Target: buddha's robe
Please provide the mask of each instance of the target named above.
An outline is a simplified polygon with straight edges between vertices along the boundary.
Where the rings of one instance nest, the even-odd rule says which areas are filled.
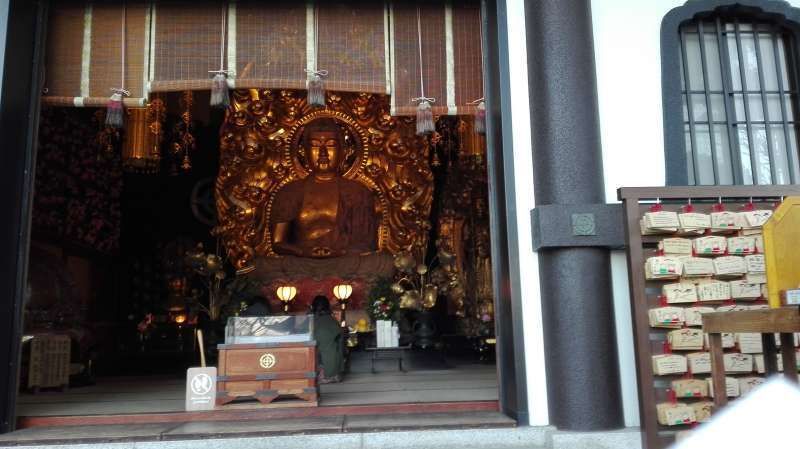
[[[290,233],[288,242],[302,248],[305,254],[315,247],[326,247],[332,249],[335,254],[344,251],[351,254],[373,251],[377,250],[377,221],[374,196],[370,190],[358,182],[338,177],[328,182],[319,183],[310,176],[305,179],[292,182],[283,187],[276,195],[271,213],[271,224],[290,222]],[[330,197],[337,204],[333,216],[321,214],[314,210],[314,204],[324,197]],[[330,232],[325,233],[319,237],[313,237],[314,232],[304,232],[315,226],[330,228]],[[306,223],[301,221],[305,216],[317,214],[317,222]]]

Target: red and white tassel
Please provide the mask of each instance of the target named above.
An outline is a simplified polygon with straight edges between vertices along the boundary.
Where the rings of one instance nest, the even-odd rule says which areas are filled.
[[[122,128],[124,124],[124,118],[123,111],[124,113],[123,96],[129,95],[128,91],[121,89],[112,89],[113,93],[108,102],[107,106],[105,122],[106,126],[113,128]]]
[[[482,135],[486,133],[486,116],[485,103],[484,101],[480,101],[477,106],[474,119],[474,128],[475,132]]]
[[[230,105],[228,79],[226,71],[221,70],[210,72],[211,73],[215,73],[214,77],[212,81],[212,86],[210,100],[210,106],[217,108],[226,108]]]
[[[420,101],[419,102],[416,113],[416,135],[422,135],[429,134],[435,131],[435,127],[432,113],[431,102],[436,100],[422,97],[414,100]]]

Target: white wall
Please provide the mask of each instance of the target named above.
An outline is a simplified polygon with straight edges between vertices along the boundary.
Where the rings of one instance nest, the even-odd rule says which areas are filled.
[[[523,326],[530,421],[531,425],[549,425],[547,405],[547,381],[545,371],[545,362],[538,257],[533,251],[531,224],[529,211],[535,207],[533,180],[532,148],[528,80],[524,0],[512,0],[507,2],[509,41],[509,66],[512,85],[515,91],[512,97],[512,116],[515,190],[516,196],[520,273],[520,290],[523,296],[522,303],[524,322]]]
[[[683,0],[592,0],[594,36],[601,131],[607,202],[616,202],[616,189],[623,186],[661,186],[665,183],[661,94],[660,31],[661,21],[668,11],[685,3]],[[627,280],[627,267],[623,252],[613,252],[611,259],[623,399],[626,425],[636,427],[639,423],[630,304]],[[789,0],[790,4],[800,7],[800,0]]]
[[[540,426],[549,424],[547,401],[547,391],[542,323],[541,299],[539,281],[538,257],[532,250],[532,237],[529,211],[535,207],[534,198],[529,98],[528,93],[527,55],[525,36],[525,16],[523,0],[506,0],[508,29],[509,70],[514,93],[511,99],[512,127],[513,168],[515,183],[515,195],[520,272],[520,284],[519,289],[522,295],[523,325],[530,424]]]

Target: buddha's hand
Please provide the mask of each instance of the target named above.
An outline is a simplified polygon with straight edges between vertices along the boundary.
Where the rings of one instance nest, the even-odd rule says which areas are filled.
[[[311,257],[320,258],[324,258],[329,257],[332,255],[333,251],[328,247],[314,247],[311,251]]]
[[[314,247],[311,252],[311,257],[318,258],[339,257],[343,256],[347,254],[346,250],[335,250],[328,247]]]

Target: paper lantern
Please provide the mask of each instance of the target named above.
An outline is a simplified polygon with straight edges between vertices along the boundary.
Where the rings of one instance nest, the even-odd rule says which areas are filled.
[[[276,292],[278,297],[284,304],[284,311],[288,313],[289,304],[294,298],[297,293],[296,287],[290,285],[278,287]]]
[[[333,292],[334,296],[342,302],[347,301],[352,294],[353,289],[352,285],[348,284],[339,284],[333,287]]]

